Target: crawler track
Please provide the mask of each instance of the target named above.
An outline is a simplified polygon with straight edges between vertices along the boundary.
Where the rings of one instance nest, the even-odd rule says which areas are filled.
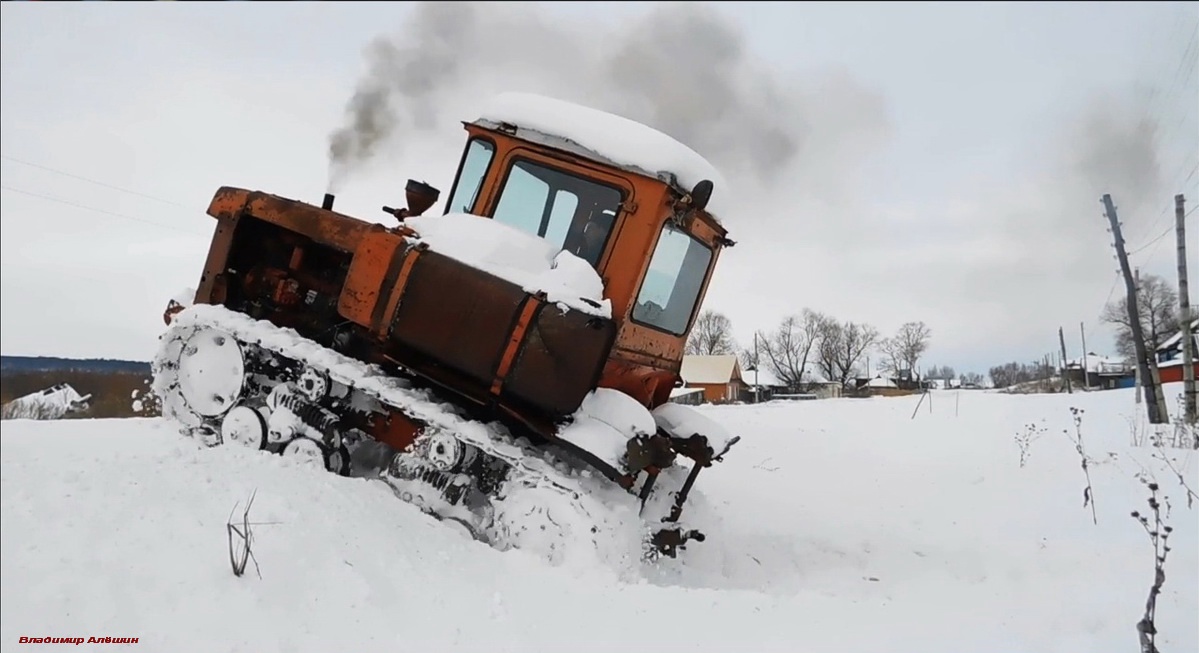
[[[196,305],[176,315],[162,339],[153,363],[154,391],[162,399],[163,415],[177,424],[182,432],[210,446],[234,444],[320,460],[327,470],[345,475],[376,477],[388,483],[400,498],[445,521],[460,524],[474,537],[500,549],[531,549],[555,562],[580,549],[605,556],[649,551],[650,526],[638,516],[639,500],[587,471],[513,436],[501,425],[470,420],[452,405],[378,368],[325,348],[293,331],[216,305]],[[423,434],[409,450],[397,452],[357,430],[340,426],[351,416],[399,412],[426,425]]]

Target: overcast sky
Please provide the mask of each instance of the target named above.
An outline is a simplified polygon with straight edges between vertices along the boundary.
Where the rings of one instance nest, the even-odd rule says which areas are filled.
[[[148,358],[154,349],[166,300],[197,281],[215,222],[203,212],[219,185],[236,185],[319,202],[329,183],[328,137],[346,123],[346,106],[357,88],[388,90],[395,127],[374,158],[353,169],[338,188],[339,209],[382,222],[381,205],[400,203],[406,178],[424,179],[448,193],[464,136],[459,121],[474,119],[476,103],[498,90],[528,90],[593,104],[652,124],[688,142],[723,170],[738,210],[724,219],[738,245],[722,258],[705,304],[730,316],[742,343],[805,306],[892,332],[905,320],[924,320],[934,332],[926,363],[980,371],[1003,361],[1037,359],[1054,349],[1059,325],[1076,355],[1080,321],[1087,324],[1089,350],[1109,352],[1111,335],[1097,320],[1104,302],[1122,290],[1099,199],[1107,191],[1116,199],[1135,266],[1175,281],[1172,230],[1174,193],[1199,205],[1199,10],[1195,3],[670,4],[666,9],[639,3],[538,5],[526,7],[335,3],[0,3],[2,174],[0,328],[3,354]],[[1192,275],[1199,227],[1191,220]]]

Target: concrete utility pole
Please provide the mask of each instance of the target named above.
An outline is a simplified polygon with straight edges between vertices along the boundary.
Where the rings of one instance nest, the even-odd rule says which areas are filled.
[[[1087,349],[1085,342],[1085,324],[1080,321],[1080,330],[1083,354],[1082,353],[1084,388],[1085,390],[1090,388],[1089,369],[1089,363]]]
[[[1069,375],[1068,364],[1064,336],[1064,331],[1062,327],[1059,327],[1059,339],[1061,348],[1062,374],[1067,392],[1072,395],[1072,387]]]
[[[1176,194],[1175,199],[1175,207],[1178,277],[1183,368],[1185,417],[1186,423],[1195,424],[1197,420],[1196,389],[1194,370],[1194,343],[1191,327],[1192,316],[1190,311],[1185,238],[1185,199],[1183,194]]]
[[[1152,385],[1153,378],[1149,370],[1144,335],[1139,318],[1137,298],[1137,286],[1130,267],[1115,208],[1110,195],[1105,193],[1102,199],[1113,236],[1117,255],[1126,286],[1127,300],[1126,304],[1137,357],[1137,368],[1139,375],[1146,384]],[[1163,407],[1158,405],[1156,392],[1144,392],[1148,418],[1151,424],[1167,423]]]

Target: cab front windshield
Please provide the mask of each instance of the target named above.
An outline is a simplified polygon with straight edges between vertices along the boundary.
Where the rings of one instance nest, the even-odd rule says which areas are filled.
[[[598,265],[613,227],[623,196],[619,189],[524,159],[516,159],[509,169],[492,218],[545,239],[552,244],[585,260],[594,268]]]

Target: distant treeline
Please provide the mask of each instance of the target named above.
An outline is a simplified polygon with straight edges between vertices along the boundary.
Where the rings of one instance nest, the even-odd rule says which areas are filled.
[[[109,359],[77,359],[35,356],[0,356],[0,375],[8,375],[12,373],[49,372],[84,372],[101,373],[150,374],[150,362]]]

